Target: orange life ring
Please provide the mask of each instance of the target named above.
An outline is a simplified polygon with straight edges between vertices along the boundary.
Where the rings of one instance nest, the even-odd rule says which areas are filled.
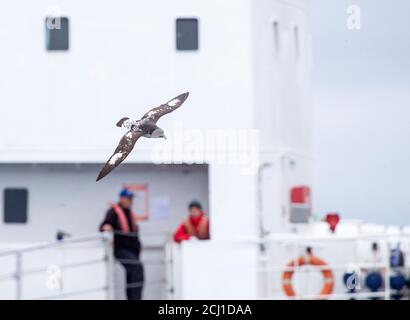
[[[319,294],[318,298],[325,298],[333,292],[334,284],[334,279],[333,272],[327,268],[323,268],[323,266],[327,266],[326,262],[313,255],[303,256],[299,257],[297,262],[297,266],[302,266],[308,264],[322,267],[321,271],[324,278],[324,284],[320,293]],[[288,270],[283,273],[282,277],[283,285],[283,289],[287,296],[291,297],[295,297],[295,292],[292,285],[291,281],[295,270]],[[293,259],[291,262],[287,264],[287,267],[295,267],[295,263]]]

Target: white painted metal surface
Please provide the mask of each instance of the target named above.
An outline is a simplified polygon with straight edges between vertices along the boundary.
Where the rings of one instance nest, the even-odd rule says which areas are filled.
[[[196,299],[212,298],[249,299],[261,297],[258,269],[260,245],[258,223],[263,220],[263,229],[271,234],[269,241],[277,243],[300,234],[318,235],[328,231],[323,223],[300,226],[289,225],[289,190],[296,185],[310,185],[310,140],[312,117],[310,85],[310,35],[305,0],[184,0],[122,1],[118,5],[107,1],[8,0],[0,5],[0,41],[4,46],[0,53],[0,98],[2,125],[0,129],[0,187],[27,186],[31,188],[30,219],[28,225],[16,226],[0,224],[0,241],[34,241],[52,238],[57,226],[79,234],[94,233],[108,202],[114,200],[121,184],[148,182],[153,185],[152,195],[172,198],[172,219],[152,221],[142,227],[142,241],[149,237],[149,229],[156,231],[153,242],[164,244],[168,233],[185,217],[186,204],[193,198],[201,199],[211,218],[211,241],[187,242],[177,249],[180,257],[173,259],[173,272],[166,274],[171,277],[172,297]],[[123,116],[138,117],[153,107],[184,91],[191,91],[188,101],[179,110],[159,121],[169,139],[165,141],[141,140],[124,165],[99,184],[94,183],[98,163],[105,162],[124,132],[114,125]],[[49,53],[45,50],[44,18],[57,8],[70,19],[70,51]],[[181,52],[175,50],[175,20],[180,17],[194,17],[199,19],[199,51]],[[206,141],[209,134],[221,133],[220,129],[231,129],[234,133],[258,131],[257,139],[243,150],[237,143],[232,151],[224,145],[228,138]],[[204,162],[210,166],[206,170],[187,167],[189,175],[175,168],[144,167],[144,163],[152,163],[163,151],[165,163]],[[189,142],[193,137],[205,144],[202,155],[197,158],[189,152]],[[238,156],[234,162],[220,161],[220,149]],[[341,223],[347,234],[356,235],[356,227]],[[279,267],[289,257],[285,253],[272,263]],[[257,168],[266,165],[258,190]],[[278,290],[272,289],[262,297],[277,297]],[[346,245],[339,249],[349,253],[352,246]],[[243,173],[244,166],[257,170]],[[17,169],[17,163],[29,163]],[[162,271],[155,270],[157,279]],[[75,287],[79,282],[69,280]]]

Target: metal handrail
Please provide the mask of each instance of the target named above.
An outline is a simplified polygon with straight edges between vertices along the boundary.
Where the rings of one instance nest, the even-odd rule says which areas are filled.
[[[107,237],[107,233],[99,233],[94,235],[88,236],[83,236],[72,238],[66,239],[59,241],[48,242],[43,244],[39,244],[15,249],[4,251],[0,251],[0,257],[10,255],[45,249],[62,246],[67,244],[78,243],[96,240],[108,240]]]
[[[257,271],[269,270],[270,271],[293,272],[297,270],[302,272],[309,271],[305,268],[303,269],[299,267],[311,267],[316,270],[320,271],[335,270],[345,270],[348,264],[330,264],[314,266],[308,265],[310,264],[304,265],[296,265],[294,266],[287,266],[283,267],[279,266],[274,266],[263,268],[258,268]],[[360,264],[362,263],[357,263],[353,265],[359,269],[385,269],[386,265],[382,263],[377,263],[373,264],[369,263]],[[409,267],[404,267],[403,269],[410,269],[410,265]]]
[[[67,264],[58,265],[62,270],[72,268],[85,266],[99,263],[105,261],[105,258],[100,258],[102,259],[96,259],[82,262]],[[43,267],[32,268],[21,272],[25,275],[29,275],[36,274],[44,272],[45,266],[41,266]],[[18,276],[16,272],[12,272],[13,273],[0,274],[0,281],[5,281],[11,279],[9,278],[14,278]]]
[[[309,243],[318,241],[335,242],[351,241],[364,240],[387,240],[391,238],[404,237],[410,237],[410,233],[402,232],[402,233],[393,235],[380,233],[376,234],[361,234],[350,236],[331,236],[333,235],[325,236],[321,235],[319,236],[312,234],[307,235],[299,236],[284,234],[277,234],[273,235],[269,238],[261,239],[257,239],[253,240],[257,243],[264,242],[300,242]]]
[[[298,259],[306,247],[317,245],[330,245],[342,242],[352,242],[357,244],[364,241],[376,241],[380,243],[384,253],[381,261],[372,263],[360,261],[360,258],[349,264],[330,264],[323,266],[315,266],[316,269],[323,270],[344,270],[348,267],[354,266],[359,273],[367,269],[378,269],[383,271],[383,277],[385,285],[381,291],[375,292],[365,292],[333,293],[319,298],[326,299],[332,298],[336,299],[341,298],[375,298],[380,297],[386,300],[390,299],[391,293],[390,285],[388,285],[391,274],[397,270],[409,270],[410,267],[391,267],[389,257],[389,240],[402,241],[409,241],[409,234],[403,231],[399,234],[384,234],[384,233],[337,237],[316,236],[304,235],[276,235],[269,238],[259,240],[255,243],[262,243],[269,245],[289,246],[294,248],[292,256],[295,262],[299,260]],[[265,281],[269,282],[273,272],[284,272],[289,271],[298,273],[300,272],[304,273],[307,269],[300,265],[290,266],[281,266],[273,265],[266,253],[258,256],[258,261],[263,262],[257,270],[257,272],[265,275]],[[318,295],[302,295],[297,293],[295,297],[286,297],[278,295],[270,290],[268,290],[262,295],[268,299],[317,299]],[[294,285],[296,289],[300,286],[296,277]],[[267,265],[270,261],[271,265]]]
[[[78,293],[106,290],[108,299],[112,299],[114,286],[112,279],[113,267],[113,260],[111,234],[106,233],[100,233],[92,235],[84,236],[45,243],[34,245],[24,247],[0,252],[0,258],[10,256],[15,256],[16,259],[15,272],[3,275],[0,276],[0,280],[14,279],[16,283],[16,299],[18,300],[22,299],[23,285],[23,275],[39,273],[44,271],[45,267],[38,267],[27,270],[23,270],[22,260],[25,253],[55,248],[78,243],[83,243],[91,241],[101,241],[104,249],[104,257],[97,259],[66,264],[61,265],[60,268],[65,269],[77,267],[102,262],[106,262],[106,272],[107,276],[106,285],[102,288],[91,288],[79,291]],[[52,298],[61,297],[69,295],[73,295],[76,293],[66,293],[58,295],[53,295],[45,298]]]
[[[37,298],[37,300],[42,300],[57,299],[61,299],[67,297],[85,294],[88,293],[103,291],[108,289],[107,285],[102,287],[98,287],[89,289],[81,290],[74,291],[60,294],[54,295],[45,296]]]
[[[0,275],[0,281],[9,280],[15,281],[16,289],[16,300],[23,299],[23,281],[25,276],[44,272],[47,266],[33,266],[32,268],[24,269],[22,261],[25,254],[38,251],[69,246],[67,249],[76,248],[81,249],[85,246],[90,247],[87,243],[97,241],[103,244],[104,254],[93,259],[62,264],[58,265],[59,269],[69,269],[94,264],[105,263],[106,267],[106,278],[105,285],[97,288],[86,288],[86,289],[63,293],[57,292],[55,294],[35,298],[38,299],[56,299],[83,294],[90,292],[105,291],[107,299],[114,299],[114,293],[116,288],[125,286],[122,284],[114,284],[114,260],[123,263],[134,263],[134,260],[124,261],[120,259],[114,259],[113,248],[113,236],[119,232],[104,232],[91,235],[62,239],[64,240],[37,244],[9,250],[0,251],[0,258],[11,257],[15,260],[15,267],[14,272],[5,273]],[[142,283],[130,283],[124,287],[131,288],[146,285],[165,286],[167,280],[161,277],[161,279]],[[143,264],[158,264],[163,267],[170,262],[163,257],[159,260],[143,260]],[[163,251],[165,246],[160,244],[156,245],[143,245],[141,249],[151,251]],[[135,237],[139,236],[137,232],[132,234],[127,234],[127,236]],[[102,245],[97,243],[91,248],[97,248]],[[75,245],[81,243],[81,247]]]
[[[402,232],[395,234],[379,233],[341,236],[305,234],[276,234],[263,238],[251,238],[239,240],[221,240],[217,242],[221,244],[244,245],[250,246],[263,244],[266,250],[258,255],[257,259],[258,265],[254,266],[252,270],[257,272],[262,277],[258,277],[261,292],[257,295],[259,299],[283,299],[287,300],[308,299],[317,299],[319,295],[313,294],[300,294],[298,288],[301,288],[297,276],[294,280],[294,286],[296,293],[296,297],[288,297],[275,290],[280,288],[279,282],[276,282],[274,288],[272,274],[275,272],[280,272],[291,271],[296,273],[300,272],[303,273],[310,269],[300,265],[290,266],[280,266],[276,264],[274,256],[269,257],[271,252],[268,250],[272,246],[286,247],[286,255],[290,255],[293,260],[297,262],[299,257],[304,254],[306,247],[325,246],[330,245],[330,246],[345,242],[350,242],[356,246],[366,242],[376,241],[379,242],[382,254],[382,260],[374,263],[362,261],[360,257],[353,258],[354,262],[344,264],[340,263],[330,264],[323,266],[314,266],[318,271],[331,269],[336,271],[345,270],[353,265],[361,273],[368,269],[379,269],[383,271],[383,278],[386,285],[377,292],[368,291],[343,293],[337,292],[327,295],[320,296],[321,299],[341,299],[362,298],[367,299],[376,298],[391,299],[392,288],[388,285],[391,273],[397,270],[403,270],[408,271],[410,267],[395,268],[390,266],[389,254],[390,250],[389,242],[394,241],[403,241],[408,242],[410,239],[410,233],[406,232]],[[176,270],[176,274],[172,269],[173,260],[178,259],[179,255],[178,251],[172,250],[172,239],[166,246],[167,259],[172,268],[167,275],[167,284],[166,288],[168,297],[175,298],[174,288],[179,285],[180,270]],[[211,240],[194,243],[197,246],[207,246]],[[357,290],[365,290],[365,287],[361,288],[357,286]],[[263,286],[267,286],[264,291]]]

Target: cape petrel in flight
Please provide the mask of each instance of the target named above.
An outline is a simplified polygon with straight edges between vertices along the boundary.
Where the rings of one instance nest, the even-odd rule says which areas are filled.
[[[117,127],[122,127],[127,129],[128,131],[121,139],[117,147],[114,152],[100,172],[96,180],[98,181],[107,175],[123,161],[129,154],[132,150],[136,142],[140,137],[153,138],[162,138],[166,139],[163,128],[162,129],[156,125],[157,121],[164,115],[173,111],[182,105],[189,95],[189,91],[172,99],[166,103],[152,109],[148,112],[139,120],[132,120],[126,116],[117,122]]]

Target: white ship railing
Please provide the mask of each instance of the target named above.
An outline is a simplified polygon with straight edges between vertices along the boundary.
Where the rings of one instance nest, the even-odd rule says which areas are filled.
[[[338,299],[380,299],[387,300],[391,299],[393,291],[390,287],[390,277],[395,270],[404,273],[408,280],[410,276],[409,260],[404,267],[391,268],[390,257],[391,244],[400,242],[405,255],[410,260],[410,234],[402,233],[398,235],[388,235],[384,234],[348,236],[324,236],[289,234],[277,234],[269,238],[255,240],[233,241],[224,241],[225,246],[228,242],[233,247],[254,245],[260,248],[256,269],[248,270],[258,275],[258,295],[252,298],[267,300]],[[166,294],[169,299],[180,298],[178,291],[184,276],[178,263],[181,257],[183,248],[179,245],[169,242],[166,247],[167,260],[170,264],[166,266],[167,274]],[[328,295],[321,295],[313,293],[302,283],[306,274],[330,269],[334,276],[335,287],[332,293]],[[286,265],[291,261],[297,261],[300,256],[306,256],[306,247],[313,248],[313,254],[328,262],[326,266],[306,266],[296,265],[292,267]],[[384,285],[376,292],[371,291],[364,285],[363,280],[369,270],[380,270]],[[359,251],[357,246],[361,245],[361,249],[367,248],[370,253],[370,246],[372,242],[378,242],[381,260],[377,262],[366,261]],[[359,285],[355,288],[355,292],[350,292],[343,282],[343,276],[353,265],[361,281]],[[293,278],[292,285],[296,294],[292,297],[286,296],[282,286],[282,274],[287,271],[293,271]],[[333,252],[333,256],[327,254],[339,245],[352,247],[356,252],[344,261],[340,259],[334,259],[338,252]],[[410,292],[404,289],[404,299],[408,298]],[[312,287],[321,287],[317,284],[311,283]],[[205,241],[202,245],[206,245]]]
[[[15,299],[19,300],[23,299],[23,288],[24,284],[23,279],[25,275],[40,273],[45,272],[48,266],[34,267],[36,268],[23,269],[24,256],[29,253],[33,253],[53,248],[61,248],[75,244],[97,243],[103,247],[104,255],[102,258],[92,259],[71,263],[59,265],[61,269],[68,269],[101,263],[105,264],[105,275],[106,273],[105,285],[100,287],[95,287],[59,294],[57,293],[49,296],[39,297],[35,297],[35,299],[50,299],[69,297],[93,292],[102,291],[106,291],[106,299],[113,299],[114,286],[113,279],[113,265],[112,240],[111,235],[104,233],[93,235],[66,239],[58,241],[35,245],[4,251],[0,251],[0,259],[6,257],[15,257],[15,269],[13,273],[4,274],[0,274],[0,281],[14,279],[16,288],[15,293]]]
[[[257,242],[265,248],[260,255],[259,262],[258,274],[262,275],[260,283],[260,299],[267,299],[291,300],[308,299],[373,299],[377,298],[387,300],[391,299],[392,291],[390,285],[390,277],[394,271],[400,271],[405,274],[407,279],[410,273],[410,266],[405,266],[392,268],[390,262],[391,244],[399,242],[406,245],[404,250],[410,250],[410,234],[401,233],[394,235],[380,234],[374,235],[340,236],[282,235],[276,235],[270,239],[263,239]],[[277,275],[287,271],[300,275],[312,272],[312,268],[318,271],[331,270],[335,276],[334,282],[340,285],[336,285],[333,293],[327,295],[309,294],[299,294],[301,287],[297,277],[294,277],[293,285],[296,295],[290,298],[277,289],[282,289],[282,283],[276,285],[276,289],[272,288],[273,273]],[[292,253],[287,255],[287,262],[298,261],[299,256],[306,256],[306,247],[312,248],[314,255],[326,260],[326,256],[321,256],[321,251],[331,251],[334,246],[341,244],[350,245],[355,251],[352,258],[340,263],[329,263],[325,266],[313,266],[308,268],[297,264],[291,267],[284,264],[278,265],[274,258],[270,257],[269,249],[283,248]],[[366,288],[362,280],[369,270],[377,270],[383,278],[383,287],[374,293]],[[340,275],[346,273],[352,266],[359,277],[359,283],[356,288],[355,292],[348,292],[349,288],[341,286],[342,280]],[[368,253],[370,253],[370,245],[375,241],[379,246],[380,259],[376,262],[366,261],[367,257],[363,257],[357,248],[362,244],[362,253],[364,244],[368,245]],[[405,252],[405,256],[410,257],[410,252]],[[333,257],[339,253],[334,252]],[[341,292],[342,288],[346,291]]]
[[[269,239],[263,239],[252,241],[238,241],[232,242],[232,246],[239,246],[253,244],[257,247],[264,248],[260,252],[256,269],[252,271],[259,275],[258,280],[259,293],[257,299],[317,299],[318,295],[301,292],[300,275],[315,270],[331,269],[335,275],[335,280],[339,285],[332,294],[319,298],[334,299],[390,299],[392,292],[389,285],[390,275],[396,270],[390,267],[390,244],[399,241],[404,244],[403,249],[406,256],[410,258],[410,235],[404,234],[391,236],[387,235],[374,235],[339,237],[323,237],[292,235],[276,235]],[[51,299],[74,298],[95,292],[104,292],[105,299],[115,299],[115,291],[120,284],[116,283],[114,277],[115,261],[112,250],[112,235],[99,233],[95,235],[65,239],[60,241],[24,247],[0,252],[0,260],[6,257],[14,257],[14,272],[0,274],[0,291],[2,287],[2,281],[13,279],[15,287],[15,299],[25,299],[24,289],[30,285],[25,282],[25,276],[44,273],[47,267],[42,265],[28,268],[24,266],[25,256],[52,248],[64,248],[79,244],[84,248],[97,245],[103,252],[102,256],[88,256],[84,259],[63,263],[59,265],[63,270],[78,268],[83,266],[104,265],[104,278],[99,285],[63,292],[55,292],[49,295],[40,295],[29,298],[34,299]],[[161,260],[150,261],[145,260],[143,265],[156,264],[161,264],[161,275],[155,278],[155,285],[161,285],[161,297],[171,299],[180,297],[178,293],[183,275],[179,263],[180,247],[169,241],[166,245],[144,246],[143,251],[155,251],[162,254]],[[382,275],[384,282],[384,288],[376,292],[366,291],[363,285],[355,292],[351,293],[341,285],[341,276],[352,263],[357,270],[372,269],[383,270]],[[360,255],[356,254],[354,259],[335,262],[327,254],[335,244],[349,244],[353,248],[363,241],[368,243],[377,242],[381,251],[382,260],[377,263],[365,262]],[[313,254],[327,261],[328,265],[324,267],[305,267],[297,265],[291,268],[285,265],[291,260],[298,259],[304,252],[307,246],[313,248]],[[281,274],[286,271],[292,271],[299,276],[293,276],[293,285],[297,296],[287,297],[282,291]],[[409,276],[410,270],[408,262],[406,266],[397,269]],[[138,286],[142,283],[133,283],[128,286]],[[146,281],[144,287],[154,285]],[[285,254],[281,256],[276,254],[281,250]]]
[[[116,291],[121,290],[125,290],[127,287],[161,285],[161,295],[165,294],[165,276],[163,275],[153,283],[153,281],[142,283],[134,283],[126,285],[125,280],[115,284],[116,260],[113,255],[113,243],[112,234],[106,232],[87,236],[68,238],[61,241],[57,241],[18,248],[10,250],[0,251],[0,264],[3,258],[14,258],[14,272],[0,273],[0,290],[4,281],[14,280],[15,286],[15,300],[27,299],[24,294],[25,283],[24,278],[27,276],[45,273],[47,269],[48,265],[43,265],[32,267],[23,267],[26,255],[38,254],[42,251],[55,248],[67,249],[74,245],[79,245],[82,247],[76,247],[77,250],[88,248],[98,248],[102,249],[103,255],[98,255],[77,261],[66,263],[61,263],[57,266],[63,270],[67,270],[82,267],[104,265],[104,279],[101,280],[102,285],[92,286],[78,290],[74,290],[66,292],[53,292],[49,295],[42,295],[31,297],[29,299],[55,299],[74,298],[98,292],[105,292],[105,299],[111,300],[116,298]],[[142,248],[147,252],[160,251],[163,256],[164,249],[164,245],[149,245]],[[164,258],[159,259],[161,260],[143,261],[145,265],[160,264],[163,273]],[[124,263],[136,263],[133,261],[128,261]]]

